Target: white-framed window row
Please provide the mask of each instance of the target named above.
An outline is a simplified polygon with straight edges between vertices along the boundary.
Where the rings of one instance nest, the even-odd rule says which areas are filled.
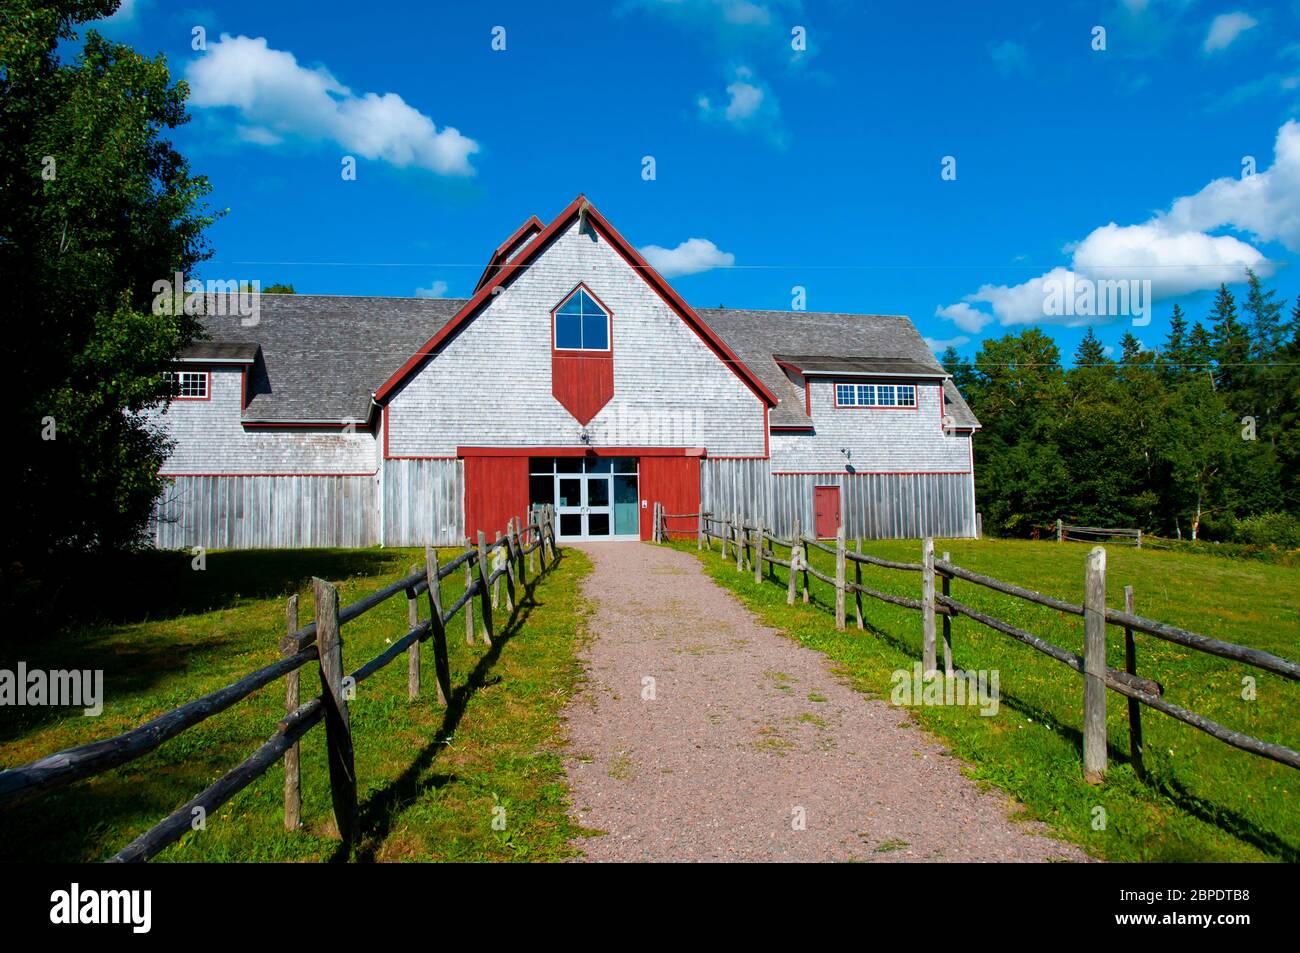
[[[916,384],[845,383],[836,383],[836,407],[914,409],[918,406]]]
[[[177,371],[168,373],[168,378],[172,385],[174,400],[207,400],[210,396],[210,375],[208,371]]]

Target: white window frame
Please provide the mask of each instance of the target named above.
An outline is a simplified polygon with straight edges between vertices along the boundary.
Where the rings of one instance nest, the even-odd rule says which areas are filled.
[[[181,370],[168,372],[168,376],[174,385],[175,393],[172,400],[208,400],[211,396],[211,383],[209,371]],[[184,393],[188,383],[199,382],[201,393]]]
[[[834,394],[836,407],[847,409],[918,409],[917,385],[912,383],[869,383],[836,381]]]

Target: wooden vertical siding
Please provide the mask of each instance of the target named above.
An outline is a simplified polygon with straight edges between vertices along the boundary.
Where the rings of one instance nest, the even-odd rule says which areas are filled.
[[[464,464],[460,459],[392,459],[384,461],[383,481],[384,533],[383,545],[389,546],[458,545],[464,540]]]
[[[155,546],[162,548],[229,548],[362,547],[374,545],[379,542],[375,475],[312,476],[174,476],[155,509],[153,524]]]
[[[508,520],[525,512],[529,503],[529,456],[467,456],[464,461],[465,485],[465,533],[471,540],[480,533],[493,534],[506,525]]]
[[[748,520],[760,515],[766,527],[779,534],[790,534],[795,516],[806,530],[814,526],[814,487],[839,485],[846,536],[869,538],[974,537],[970,474],[770,474],[768,460],[757,459],[704,460],[701,467],[701,504],[703,509],[719,514],[743,513]]]

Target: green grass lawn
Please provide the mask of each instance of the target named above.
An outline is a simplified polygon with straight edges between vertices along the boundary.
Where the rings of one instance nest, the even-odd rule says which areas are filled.
[[[959,668],[1000,671],[1001,708],[994,717],[982,717],[974,707],[911,707],[913,716],[970,764],[969,774],[1013,794],[1037,818],[1099,857],[1117,861],[1300,861],[1300,771],[1239,750],[1149,708],[1142,711],[1146,781],[1138,781],[1129,759],[1126,699],[1107,692],[1110,771],[1104,786],[1087,785],[1081,775],[1082,677],[1064,665],[971,620],[959,617],[952,622],[955,663]],[[1108,605],[1123,609],[1123,586],[1134,585],[1136,613],[1217,638],[1263,649],[1293,660],[1300,656],[1300,612],[1295,597],[1297,569],[1257,562],[1108,546]],[[847,632],[836,633],[833,622],[834,588],[812,579],[813,606],[786,606],[785,569],[761,586],[720,558],[715,540],[713,552],[700,554],[707,571],[773,625],[834,660],[859,691],[888,700],[893,672],[921,659],[921,613],[863,597],[868,631],[857,631],[850,596]],[[1300,686],[1282,677],[1138,633],[1138,673],[1164,683],[1167,700],[1248,734],[1295,748],[1300,745]],[[992,540],[935,541],[960,566],[1076,603],[1082,601],[1086,544]],[[955,579],[952,598],[1081,654],[1083,620]],[[920,574],[863,566],[863,584],[885,592],[920,598]],[[920,562],[920,542],[913,540],[865,542],[865,552],[899,561]],[[1109,664],[1123,669],[1123,630],[1108,626]],[[833,556],[813,550],[812,565],[833,577]],[[1256,677],[1257,699],[1244,701],[1242,678]],[[1098,807],[1104,808],[1105,830],[1093,829]],[[694,540],[674,544],[695,552]]]
[[[350,707],[360,806],[359,860],[560,860],[572,856],[559,713],[582,677],[576,654],[587,617],[577,583],[591,567],[582,553],[566,547],[558,564],[534,582],[509,627],[498,609],[495,645],[467,647],[460,613],[447,630],[453,695],[448,708],[437,706],[431,641],[422,644],[422,699],[408,702],[406,659],[402,657],[361,684]],[[188,554],[144,553],[112,568],[112,594],[99,614],[111,621],[86,622],[3,645],[0,667],[104,669],[106,706],[99,718],[64,709],[0,708],[0,767],[12,767],[64,748],[115,734],[231,682],[277,658],[288,593],[300,593],[300,625],[312,620],[311,575],[337,582],[344,605],[401,576],[424,554],[411,550],[214,551],[202,572],[193,571]],[[0,814],[0,860],[89,861],[106,859],[239,762],[272,734],[284,708],[284,681],[279,681],[177,737],[146,757]],[[317,726],[302,741],[303,829],[287,833],[283,826],[283,768],[279,764],[156,859],[174,861],[320,861],[342,855],[330,805],[323,727]],[[406,599],[400,595],[343,627],[344,671],[352,671],[406,633]],[[320,692],[315,663],[302,668],[302,700]],[[443,581],[443,604],[448,607],[463,591],[463,576]],[[496,806],[505,807],[505,830],[492,830]]]

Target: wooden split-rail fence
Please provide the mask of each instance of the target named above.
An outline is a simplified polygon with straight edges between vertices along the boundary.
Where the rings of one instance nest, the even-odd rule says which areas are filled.
[[[657,505],[654,539],[669,540],[667,519],[696,519],[697,550],[712,550],[713,540],[720,540],[723,559],[734,559],[737,572],[752,571],[755,584],[776,578],[771,566],[787,568],[787,604],[794,605],[801,589],[803,603],[810,602],[810,576],[833,588],[836,629],[846,629],[846,601],[852,595],[858,630],[865,628],[863,596],[922,613],[922,666],[925,677],[938,677],[937,646],[941,634],[945,678],[965,677],[954,668],[952,622],[961,615],[1028,646],[1082,674],[1084,681],[1083,728],[1083,775],[1091,783],[1101,783],[1107,770],[1106,688],[1127,698],[1131,761],[1138,776],[1143,777],[1141,707],[1150,707],[1241,750],[1300,769],[1300,751],[1241,733],[1167,701],[1161,683],[1138,675],[1134,632],[1140,632],[1195,650],[1249,665],[1294,681],[1300,680],[1300,664],[1261,650],[1229,643],[1134,614],[1132,586],[1126,586],[1124,612],[1106,607],[1106,552],[1095,546],[1086,556],[1084,602],[1070,603],[954,565],[946,551],[936,560],[933,539],[922,540],[921,562],[898,562],[863,553],[860,537],[850,550],[841,525],[833,545],[801,533],[796,520],[791,539],[782,538],[735,514],[725,518],[709,513],[667,514]],[[1084,619],[1084,651],[1082,656],[952,598],[952,581],[957,579]],[[895,595],[872,589],[862,583],[863,565],[921,575],[919,599]],[[1122,628],[1125,642],[1125,667],[1122,671],[1106,665],[1107,625]],[[813,568],[807,554],[814,549],[834,557],[834,576]],[[788,560],[776,556],[775,546],[789,550]],[[854,579],[848,579],[848,566],[852,565]]]
[[[559,555],[553,506],[534,507],[528,520],[512,518],[491,544],[479,530],[476,545],[466,541],[465,551],[441,566],[435,548],[425,548],[425,564],[412,566],[410,574],[340,609],[336,586],[314,577],[315,622],[298,627],[298,595],[287,598],[287,634],[278,642],[282,658],[233,683],[116,736],[61,751],[28,764],[0,772],[0,811],[143,757],[171,739],[283,677],[286,681],[286,713],[273,735],[248,758],[117,853],[111,862],[145,862],[189,831],[195,816],[210,814],[280,761],[285,760],[284,821],[288,830],[300,828],[301,782],[298,742],[315,726],[324,721],[333,812],[343,844],[351,846],[356,836],[357,789],[348,703],[357,685],[406,653],[408,657],[408,697],[414,701],[421,693],[421,644],[432,640],[437,701],[445,706],[452,693],[445,633],[457,613],[463,613],[466,643],[475,644],[475,599],[479,600],[478,632],[483,644],[492,644],[494,616],[505,583],[505,609],[512,614],[530,573],[553,567]],[[345,676],[340,628],[390,599],[404,594],[408,603],[408,631],[382,653]],[[299,698],[301,668],[318,661],[322,692],[303,704]],[[442,607],[441,581],[463,570],[466,589],[451,607]],[[428,619],[420,619],[420,596],[428,602]]]
[[[1056,542],[1072,541],[1081,542],[1097,542],[1103,540],[1113,541],[1124,538],[1131,538],[1139,550],[1143,541],[1143,531],[1139,528],[1120,528],[1094,527],[1065,524],[1061,519],[1056,519]]]

